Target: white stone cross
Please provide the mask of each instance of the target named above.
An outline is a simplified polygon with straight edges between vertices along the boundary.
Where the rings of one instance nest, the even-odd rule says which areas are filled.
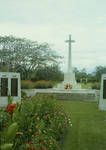
[[[69,40],[64,41],[67,42],[69,44],[69,48],[68,61],[68,72],[72,72],[72,60],[71,47],[71,43],[74,43],[76,41],[72,40],[71,39],[71,35],[69,35]]]

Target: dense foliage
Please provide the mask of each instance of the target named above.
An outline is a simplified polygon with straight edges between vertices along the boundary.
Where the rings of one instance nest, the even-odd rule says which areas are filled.
[[[62,107],[59,105],[57,103],[52,97],[47,97],[44,96],[40,97],[35,97],[27,101],[23,101],[21,104],[17,104],[17,106],[12,109],[8,109],[6,108],[11,108],[10,104],[5,108],[0,111],[1,112],[0,119],[0,135],[1,137],[0,142],[2,146],[1,147],[2,150],[6,150],[5,146],[6,147],[10,148],[10,150],[60,150],[62,145],[61,144],[62,141],[65,133],[66,132],[69,125],[71,123],[70,120],[65,113]]]
[[[106,74],[106,66],[96,66],[94,69],[94,71],[90,73],[87,73],[86,69],[84,68],[81,70],[76,69],[78,68],[74,68],[74,69],[76,76],[77,81],[80,82],[86,83],[87,82],[100,82],[101,78],[102,73],[103,74]]]
[[[54,65],[50,66],[40,67],[36,70],[37,71],[33,73],[31,79],[33,81],[46,80],[49,81],[47,80],[51,81],[49,80],[54,81],[62,81],[63,79],[63,73],[60,69],[58,65]]]
[[[94,74],[96,81],[100,81],[101,79],[101,74],[106,74],[106,66],[97,66],[95,69]]]
[[[36,72],[38,69],[39,68],[43,68],[47,66],[50,66],[57,65],[59,61],[57,60],[60,58],[56,53],[54,50],[52,50],[48,43],[38,43],[37,41],[33,41],[22,38],[18,38],[11,36],[0,36],[0,71],[14,71],[19,72],[21,73],[21,77],[22,79],[26,79],[37,78],[36,76],[35,78]],[[33,74],[33,78],[32,76]]]

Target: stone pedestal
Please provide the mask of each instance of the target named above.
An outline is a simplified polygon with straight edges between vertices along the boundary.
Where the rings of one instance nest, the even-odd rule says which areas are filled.
[[[80,89],[81,88],[80,84],[77,83],[75,77],[75,73],[73,72],[67,72],[69,73],[65,73],[64,76],[64,81],[62,83],[58,84],[57,88],[58,87],[60,89]]]

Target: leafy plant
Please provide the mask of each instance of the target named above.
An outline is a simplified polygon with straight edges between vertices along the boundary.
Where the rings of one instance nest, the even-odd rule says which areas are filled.
[[[37,96],[29,99],[29,101],[24,101],[23,99],[22,103],[16,105],[18,106],[14,109],[14,110],[10,119],[8,130],[5,129],[7,128],[2,129],[0,134],[2,135],[2,145],[7,144],[8,144],[7,142],[9,139],[9,144],[14,144],[12,146],[13,150],[60,150],[61,148],[61,140],[66,132],[68,127],[69,127],[69,119],[61,106],[57,104],[56,100],[52,99],[54,98],[50,96],[41,95],[43,96]],[[4,134],[5,135],[7,135],[7,138],[5,138]],[[11,130],[14,133],[12,134],[11,134]],[[18,131],[17,129],[16,127],[18,127]],[[11,139],[10,136],[10,134],[11,135]]]
[[[13,101],[13,97],[9,95],[8,96],[8,104],[11,104]]]
[[[6,132],[4,132],[4,144],[1,145],[1,150],[12,150],[13,148],[14,143],[13,145],[14,142],[14,138],[15,140],[16,133],[18,129],[18,124],[15,122],[11,124],[8,128]]]

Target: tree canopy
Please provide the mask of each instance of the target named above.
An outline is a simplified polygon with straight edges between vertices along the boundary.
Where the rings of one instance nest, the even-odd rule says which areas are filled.
[[[42,67],[53,65],[56,64],[54,65],[58,64],[58,59],[59,61],[60,56],[57,55],[55,51],[51,49],[50,45],[47,43],[39,43],[36,41],[26,40],[28,39],[23,38],[19,38],[11,36],[0,36],[0,70],[3,71],[13,71],[20,72],[25,75],[26,73],[26,77],[28,72],[28,76],[30,72],[37,70],[37,68]]]

